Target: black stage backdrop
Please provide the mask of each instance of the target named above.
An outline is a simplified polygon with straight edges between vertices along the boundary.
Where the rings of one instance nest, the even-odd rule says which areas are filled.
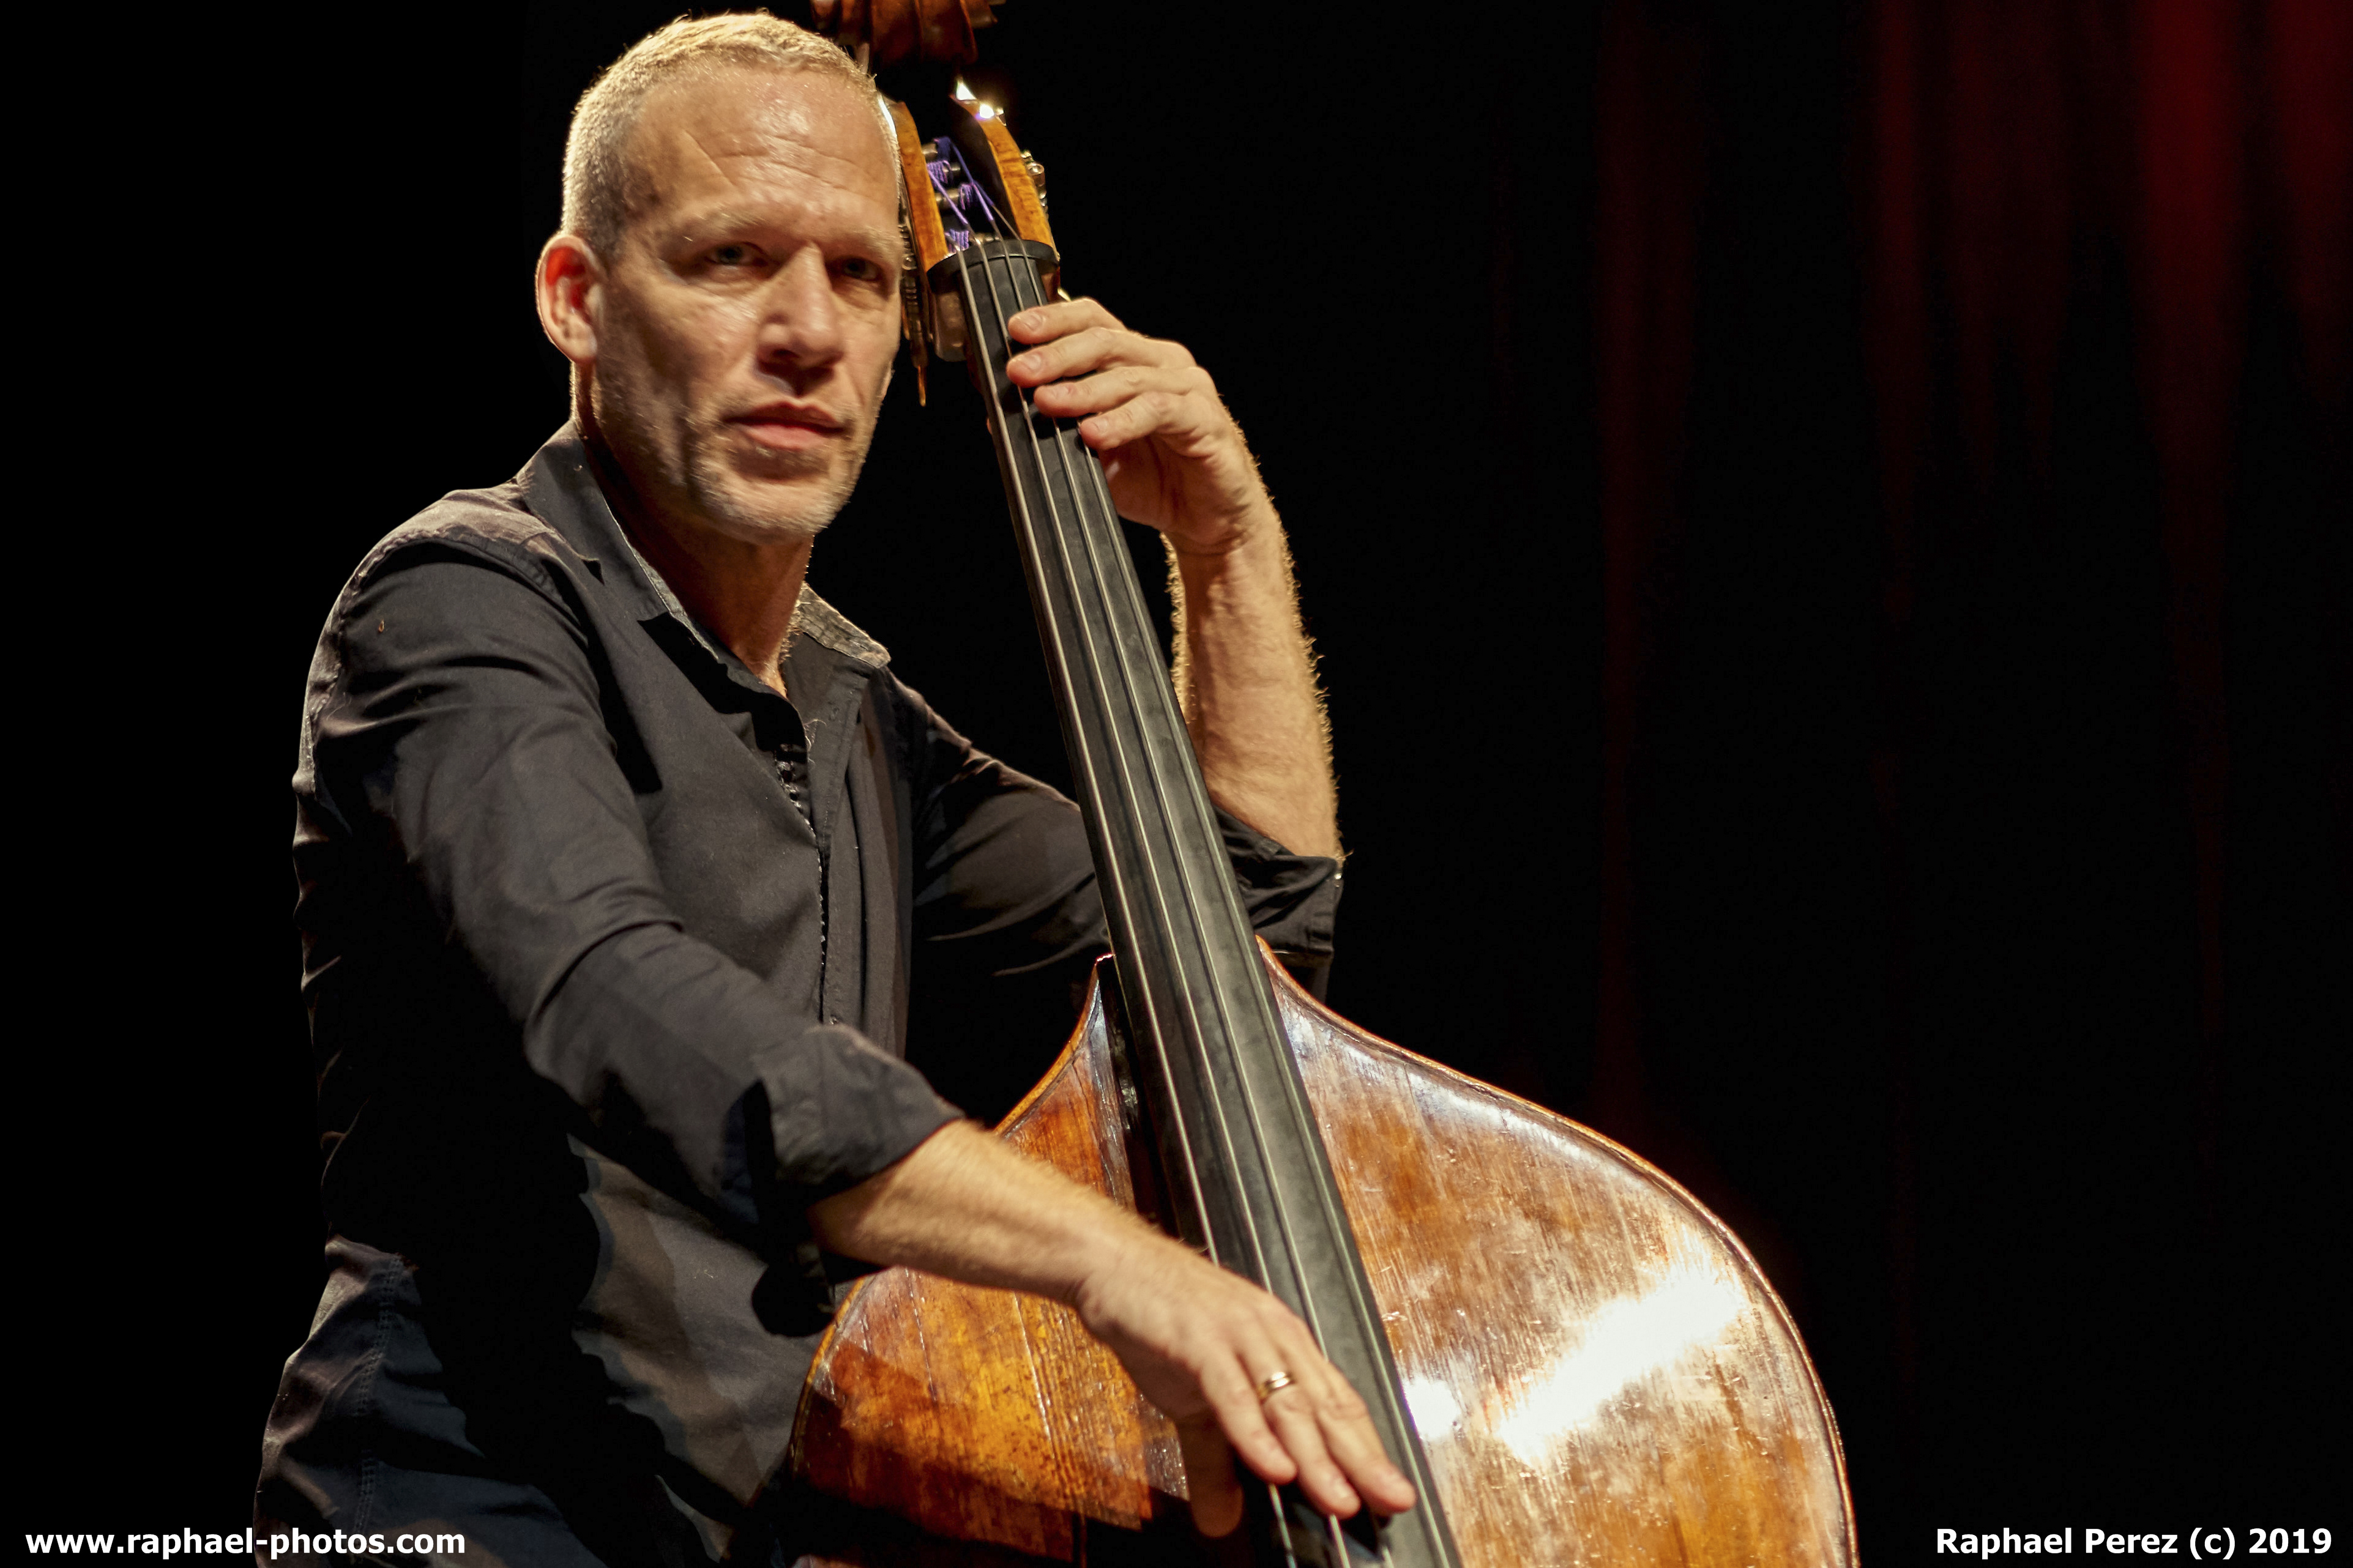
[[[1866,1554],[1880,1563],[1930,1556],[1933,1530],[2353,1526],[2345,1500],[2347,907],[2347,12],[2327,5],[1534,5],[1428,16],[1010,0],[974,76],[1046,163],[1071,281],[1214,370],[1289,520],[1334,713],[1350,870],[1335,1003],[1374,1030],[1610,1131],[1689,1184],[1748,1238],[1805,1331],[1842,1423]],[[137,64],[88,89],[103,136],[63,228],[25,247],[56,282],[18,296],[30,327],[109,346],[61,452],[79,489],[26,533],[46,679],[29,680],[23,857],[42,892],[19,1031],[22,1354],[50,1392],[18,1415],[26,1529],[227,1529],[246,1519],[263,1413],[319,1285],[308,1068],[285,851],[297,700],[311,640],[335,588],[374,539],[446,489],[501,480],[563,417],[564,369],[531,317],[530,265],[554,223],[568,103],[665,6],[612,3],[193,18],[79,46]],[[1059,779],[1058,742],[976,406],[952,368],[922,410],[901,377],[857,498],[818,550],[813,577],[959,725],[1020,766]]]

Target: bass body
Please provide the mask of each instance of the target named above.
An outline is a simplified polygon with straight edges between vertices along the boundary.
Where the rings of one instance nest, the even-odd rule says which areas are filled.
[[[1629,1151],[1574,1122],[1366,1034],[1315,1002],[1269,960],[1282,1021],[1335,1170],[1409,1411],[1461,1561],[1469,1564],[1850,1565],[1855,1549],[1834,1420],[1788,1315],[1737,1239],[1671,1180]],[[1141,1397],[1116,1362],[1061,1304],[895,1269],[871,1279],[846,1303],[816,1358],[795,1438],[795,1466],[821,1492],[885,1510],[936,1536],[1062,1563],[1118,1558],[1125,1533],[1181,1528],[1186,1488],[1173,1428]],[[1115,991],[1099,978],[1082,1023],[1050,1073],[999,1129],[1013,1145],[1150,1215],[1156,1198],[1148,1133],[1121,1080],[1129,1051]],[[1293,1529],[1299,1561],[1329,1561],[1322,1542]]]
[[[1003,1127],[1015,1144],[1139,1210],[1290,1306],[1359,1394],[1421,1504],[1388,1521],[1321,1517],[1292,1489],[1260,1488],[1240,1537],[1223,1550],[1262,1564],[1783,1564],[1845,1568],[1854,1552],[1835,1424],[1786,1312],[1732,1235],[1657,1171],[1588,1130],[1356,1030],[1299,990],[1251,934],[1100,465],[1067,423],[1044,418],[1006,374],[1008,318],[1056,297],[1059,268],[1035,163],[985,104],[956,104],[949,134],[926,143],[896,105],[913,258],[907,313],[919,375],[927,358],[962,359],[984,401],[1098,875],[1113,947],[1081,1026],[1054,1071]],[[1077,1562],[1123,1557],[1150,1541],[1183,1558],[1183,1475],[1173,1432],[1066,1308],[890,1270],[849,1299],[818,1353],[797,1420],[792,1464],[807,1488],[977,1552]],[[874,1563],[938,1555],[902,1534],[843,1554]]]

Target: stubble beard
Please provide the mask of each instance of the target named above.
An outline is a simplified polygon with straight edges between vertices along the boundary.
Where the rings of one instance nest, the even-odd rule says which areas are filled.
[[[696,416],[687,420],[683,487],[690,505],[721,531],[749,542],[808,542],[814,541],[846,504],[860,474],[872,433],[871,422],[841,439],[846,446],[831,451],[762,451],[745,462],[736,457],[745,438],[725,420]]]
[[[803,451],[762,450],[747,460],[739,457],[746,438],[733,424],[715,416],[690,412],[679,419],[667,441],[646,416],[662,403],[650,383],[635,365],[608,360],[599,365],[596,418],[609,446],[635,452],[664,495],[642,498],[658,505],[665,496],[724,535],[753,544],[812,542],[847,504],[865,462],[892,367],[887,361],[860,422],[828,448]]]

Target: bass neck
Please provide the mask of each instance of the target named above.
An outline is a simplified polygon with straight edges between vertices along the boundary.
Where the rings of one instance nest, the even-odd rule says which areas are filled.
[[[1261,1285],[1303,1318],[1333,1363],[1365,1396],[1386,1444],[1425,1500],[1437,1495],[1419,1442],[1400,1402],[1391,1353],[1279,1015],[1261,951],[1240,904],[1224,843],[1100,463],[1070,421],[1044,417],[1007,374],[1009,317],[1045,301],[1056,256],[1049,245],[1018,238],[977,238],[931,270],[931,290],[960,304],[967,369],[982,395],[1097,873],[1115,963],[1131,1073],[1158,1151],[1170,1218],[1181,1236],[1221,1265]],[[1281,1508],[1293,1538],[1311,1531],[1321,1560],[1437,1565],[1457,1561],[1442,1519],[1426,1505],[1375,1529],[1362,1514],[1345,1537],[1293,1497]]]

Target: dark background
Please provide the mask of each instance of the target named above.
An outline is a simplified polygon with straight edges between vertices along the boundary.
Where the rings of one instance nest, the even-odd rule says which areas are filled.
[[[2343,166],[2344,118],[2295,121],[2263,71],[2298,6],[2229,8],[2226,96],[2225,311],[2161,281],[2203,208],[2158,231],[2169,108],[2165,4],[2000,8],[1973,42],[1963,5],[1514,7],[1415,16],[1011,0],[973,76],[1046,163],[1070,285],[1198,353],[1250,436],[1292,531],[1335,722],[1350,882],[1332,999],[1369,1028],[1600,1126],[1677,1174],[1743,1233],[1797,1314],[1841,1421],[1865,1553],[1883,1563],[1926,1556],[1931,1528],[2327,1526],[2345,1535],[2347,993],[2345,216],[2287,176]],[[74,678],[37,685],[26,859],[57,868],[28,986],[64,996],[29,1017],[22,1198],[39,1399],[20,1509],[29,1528],[230,1528],[243,1520],[276,1365],[301,1337],[319,1284],[309,1077],[285,853],[296,714],[311,641],[342,578],[373,540],[448,489],[497,483],[564,417],[564,367],[531,319],[530,264],[554,223],[565,117],[598,67],[670,14],[660,5],[595,4],[193,19],[139,32],[136,75],[90,90],[110,138],[64,234],[32,249],[86,282],[20,299],[29,317],[142,306],[88,390],[142,436],[71,422],[71,494],[34,538],[46,658]],[[920,411],[902,374],[856,500],[818,548],[812,578],[958,724],[1017,764],[1059,779],[1058,743],[977,408],[952,367]],[[2207,323],[2189,416],[2167,358],[2176,312]],[[2054,141],[2034,143],[2000,92],[2047,77]],[[78,614],[64,589],[109,540],[110,615]],[[2091,147],[2057,209],[2019,180]],[[2007,24],[2073,17],[2061,58]]]

